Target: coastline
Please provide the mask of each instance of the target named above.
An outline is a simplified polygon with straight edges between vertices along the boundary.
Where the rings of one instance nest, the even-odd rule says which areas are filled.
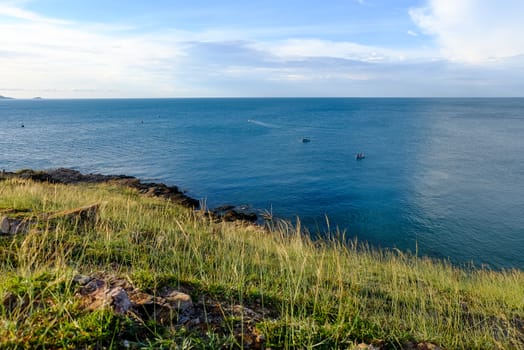
[[[495,269],[524,267],[523,245],[520,239],[524,220],[521,214],[524,196],[517,185],[523,172],[520,160],[518,127],[520,120],[509,118],[518,114],[524,102],[451,100],[420,101],[382,100],[268,100],[243,101],[203,100],[181,101],[109,100],[77,101],[45,100],[45,106],[21,100],[14,105],[6,103],[3,109],[5,115],[3,167],[11,171],[26,168],[38,170],[65,167],[89,173],[133,175],[145,182],[162,182],[170,186],[175,185],[209,209],[228,204],[237,205],[238,209],[251,210],[262,216],[266,213],[293,223],[299,218],[303,229],[319,236],[331,230],[344,231],[347,236],[368,242],[377,247],[395,248],[443,259],[449,258],[456,265],[488,265]],[[503,144],[504,152],[497,152],[484,141],[502,134],[506,135]],[[479,138],[488,123],[499,131]],[[357,163],[353,154],[364,150],[367,159]],[[472,143],[462,143],[459,129],[470,135]],[[447,125],[440,134],[433,134],[431,125]],[[499,115],[499,110],[504,123],[498,123],[490,116]],[[420,110],[428,111],[427,118],[416,117]],[[375,140],[389,140],[396,147],[391,147]],[[307,146],[301,141],[305,135],[312,140]],[[318,119],[315,111],[323,111],[325,118]],[[215,118],[217,111],[222,111],[225,118]],[[36,113],[24,115],[25,111],[33,108]],[[405,134],[405,127],[416,132]],[[455,114],[469,117],[454,119]],[[495,231],[499,240],[492,240]],[[356,118],[343,117],[349,113]],[[464,123],[472,127],[463,129]]]
[[[2,170],[0,175],[0,179],[13,178],[29,179],[34,181],[63,184],[73,184],[89,183],[93,184],[102,183],[112,183],[135,189],[140,193],[145,195],[163,198],[172,202],[194,210],[205,210],[207,215],[218,221],[244,221],[252,223],[256,223],[259,218],[257,214],[253,212],[240,209],[233,205],[224,205],[210,209],[202,207],[199,200],[189,196],[184,192],[180,190],[178,186],[169,186],[163,183],[149,182],[144,182],[136,177],[122,174],[118,175],[107,175],[95,173],[84,174],[79,171],[68,168],[55,168],[57,169],[43,170],[24,169],[13,172]]]

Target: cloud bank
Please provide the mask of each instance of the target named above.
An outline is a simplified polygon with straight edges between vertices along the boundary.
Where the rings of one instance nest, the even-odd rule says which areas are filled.
[[[524,3],[514,0],[489,1],[485,0],[430,0],[422,7],[406,9],[405,15],[412,19],[411,29],[398,28],[398,33],[410,45],[376,45],[348,40],[319,38],[312,34],[298,36],[298,28],[236,28],[212,27],[199,30],[171,27],[146,31],[135,23],[86,23],[44,16],[17,6],[5,4],[0,1],[0,94],[21,97],[40,96],[62,98],[121,97],[328,96],[520,96],[524,90],[524,41],[520,34],[524,32],[524,26],[518,17],[524,11]]]
[[[446,58],[451,60],[477,64],[524,54],[524,2],[520,0],[501,0],[497,1],[487,0],[430,0],[425,7],[410,9],[410,15],[414,22],[427,34],[435,37],[442,54]]]
[[[176,88],[170,79],[166,79],[171,73],[172,65],[182,53],[180,48],[163,38],[145,34],[130,34],[120,27],[96,24],[80,23],[45,17],[13,6],[0,4],[0,46],[6,50],[0,50],[0,91],[26,91],[23,97],[29,97],[43,90],[51,97],[99,97],[96,91],[101,91],[107,97],[117,97],[123,93],[133,97],[138,97],[149,91],[155,91],[159,95],[173,93]]]

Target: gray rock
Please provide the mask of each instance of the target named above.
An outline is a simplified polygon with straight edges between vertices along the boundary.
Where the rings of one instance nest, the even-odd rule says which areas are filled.
[[[119,314],[126,314],[131,308],[132,304],[125,289],[120,286],[116,286],[110,287],[104,280],[93,278],[80,289],[79,293],[83,298],[87,309],[92,310],[109,307]],[[78,282],[86,282],[88,276],[81,276]]]
[[[116,287],[108,290],[105,294],[108,301],[110,301],[110,304],[116,313],[121,314],[125,314],[130,310],[132,305],[128,295],[126,291],[121,287]]]
[[[193,309],[193,304],[190,295],[168,288],[164,289],[159,295],[155,296],[144,292],[137,289],[124,279],[113,276],[95,276],[77,275],[73,279],[80,287],[77,294],[82,300],[82,301],[87,310],[94,310],[102,308],[110,308],[119,314],[124,314],[130,311],[139,316],[144,320],[153,319],[163,324],[170,324],[174,321],[179,323],[187,321]]]
[[[167,290],[161,295],[164,299],[170,306],[179,311],[183,312],[191,308],[193,305],[191,298],[188,294],[183,293],[176,290]]]
[[[3,234],[9,234],[11,230],[11,226],[9,218],[5,217],[4,216],[1,220],[0,227],[0,233]]]
[[[27,233],[29,229],[29,221],[26,219],[19,219],[15,218],[3,217],[0,223],[0,234],[8,235],[12,235],[24,233]]]
[[[11,224],[11,229],[10,234],[18,234],[27,233],[29,229],[29,222],[26,220],[14,220]]]
[[[84,286],[88,284],[92,279],[93,281],[93,277],[88,276],[84,275],[76,275],[75,277],[74,275],[73,281],[77,283],[82,286]]]
[[[67,210],[55,213],[47,217],[47,220],[52,222],[63,221],[68,223],[72,225],[76,225],[80,228],[91,229],[95,226],[98,219],[100,204],[96,203],[91,205],[86,206]]]

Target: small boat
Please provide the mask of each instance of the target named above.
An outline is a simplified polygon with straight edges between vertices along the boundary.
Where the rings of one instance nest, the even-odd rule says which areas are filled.
[[[357,153],[356,156],[356,160],[360,160],[365,159],[365,155],[362,153]]]
[[[308,138],[302,138],[302,142],[304,143],[308,143],[312,141]]]

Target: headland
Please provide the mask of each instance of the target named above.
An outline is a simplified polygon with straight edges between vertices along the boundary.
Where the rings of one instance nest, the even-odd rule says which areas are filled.
[[[335,233],[328,239],[314,241],[297,226],[283,223],[270,231],[242,220],[231,222],[219,220],[196,208],[197,202],[175,187],[158,184],[146,184],[135,178],[121,175],[82,174],[69,170],[3,172],[0,177],[0,215],[3,233],[0,237],[0,342],[4,348],[92,348],[297,349],[312,348],[335,349],[524,349],[524,273],[519,270],[497,270],[457,268],[447,262],[409,255],[397,250],[377,250],[355,241],[347,243]]]

